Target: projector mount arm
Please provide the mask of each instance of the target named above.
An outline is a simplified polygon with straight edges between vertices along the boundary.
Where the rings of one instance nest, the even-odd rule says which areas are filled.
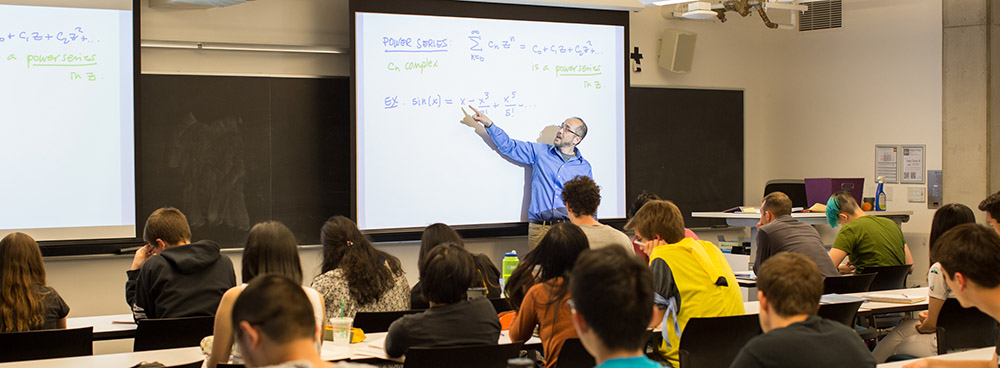
[[[756,9],[767,27],[771,29],[775,29],[778,28],[778,24],[771,22],[764,10],[762,2],[757,0],[728,0],[723,2],[724,8],[715,10],[718,18],[722,22],[726,21],[725,11],[734,11],[744,17],[748,16],[752,9]]]

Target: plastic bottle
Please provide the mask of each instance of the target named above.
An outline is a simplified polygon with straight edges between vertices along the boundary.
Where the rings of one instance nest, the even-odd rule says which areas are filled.
[[[505,285],[514,270],[518,266],[519,262],[516,251],[512,250],[506,254],[502,261],[502,279]]]
[[[885,176],[877,176],[877,186],[875,200],[874,211],[886,211],[886,203],[887,199],[886,195],[884,191],[884,186]]]

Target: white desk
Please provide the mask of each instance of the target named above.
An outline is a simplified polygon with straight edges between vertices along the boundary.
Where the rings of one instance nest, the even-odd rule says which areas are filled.
[[[867,301],[862,304],[858,311],[858,316],[880,313],[893,313],[914,311],[927,309],[928,303],[926,298],[922,301],[908,304],[904,303],[896,303],[874,302]],[[889,294],[901,292],[905,292],[909,295],[913,294],[926,296],[928,288],[924,287],[921,288],[914,288],[890,290],[871,292],[856,293],[844,294],[851,296],[864,297],[870,294]],[[759,301],[752,301],[744,303],[745,314],[759,314]]]
[[[110,315],[83,317],[77,317],[67,318],[67,328],[93,327],[93,340],[125,339],[134,337],[136,326],[134,322],[132,314],[119,314],[117,315]]]
[[[995,351],[995,347],[986,347],[988,348],[983,348],[941,355],[933,357],[887,363],[883,363],[878,365],[879,368],[899,368],[905,365],[921,359],[961,360],[972,360],[987,361],[991,360]]]
[[[41,368],[62,367],[85,368],[124,368],[133,366],[142,361],[152,362],[157,361],[169,366],[190,363],[205,359],[199,347],[182,348],[124,353],[49,359],[2,363],[0,368]]]
[[[751,250],[749,267],[752,269],[753,263],[756,258],[756,225],[760,219],[760,214],[736,213],[712,212],[692,212],[692,217],[699,218],[708,218],[725,219],[728,225],[732,226],[747,227],[751,229],[750,239],[751,243]],[[865,213],[868,215],[874,215],[891,219],[899,226],[903,223],[908,222],[913,211],[870,211]],[[810,213],[795,213],[791,214],[792,217],[802,222],[813,225],[828,225],[825,213]]]

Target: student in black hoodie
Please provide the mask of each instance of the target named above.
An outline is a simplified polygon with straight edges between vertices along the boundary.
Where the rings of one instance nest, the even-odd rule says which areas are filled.
[[[206,240],[190,243],[191,232],[185,215],[177,209],[168,207],[155,210],[147,220],[144,228],[143,237],[146,244],[136,252],[131,268],[127,271],[126,298],[135,319],[188,317],[195,316],[213,316],[224,292],[237,284],[231,259],[220,254],[220,247],[217,243]]]

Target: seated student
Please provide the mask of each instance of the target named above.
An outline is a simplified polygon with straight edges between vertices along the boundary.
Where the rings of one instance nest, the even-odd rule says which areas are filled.
[[[586,236],[579,227],[570,223],[556,223],[545,235],[537,247],[527,254],[510,277],[506,291],[511,304],[517,311],[510,326],[511,341],[527,341],[537,326],[542,343],[546,367],[550,368],[556,366],[559,352],[566,339],[577,337],[571,322],[571,315],[567,301],[570,297],[569,289],[570,271],[580,253],[589,248]]]
[[[575,329],[584,347],[594,358],[599,368],[633,367],[644,368],[658,368],[662,366],[643,355],[646,342],[646,329],[651,319],[653,310],[653,277],[650,269],[632,254],[615,246],[582,252],[573,268],[570,285],[572,321]]]
[[[1000,322],[1000,273],[995,269],[1000,262],[1000,238],[995,231],[980,225],[970,223],[959,225],[944,233],[936,242],[933,256],[940,265],[946,283],[962,307],[967,308],[975,307]],[[921,360],[904,366],[908,368],[925,367],[998,367],[997,353],[1000,352],[1000,329],[997,329],[996,349],[990,361],[951,361],[932,359]]]
[[[402,356],[410,347],[441,347],[497,344],[500,334],[500,324],[493,306],[485,297],[467,298],[467,291],[477,277],[473,257],[462,247],[454,243],[446,243],[430,249],[419,265],[419,275],[424,284],[423,293],[424,299],[429,300],[430,308],[422,313],[403,316],[391,324],[386,335],[384,347],[388,356],[394,357]]]
[[[1000,191],[999,191],[990,195],[978,204],[978,209],[985,212],[988,224],[997,232],[1000,233],[1000,208]]]
[[[249,283],[258,276],[265,274],[274,274],[283,276],[301,285],[303,278],[296,238],[286,226],[276,221],[268,221],[254,225],[249,232],[243,252],[242,263],[242,276],[243,284],[229,289],[223,296],[215,316],[212,351],[206,360],[206,367],[213,368],[218,364],[229,362],[231,353],[236,364],[243,360],[232,350],[234,329],[231,320],[233,304]],[[322,327],[324,320],[324,308],[322,298],[316,290],[306,287],[302,287],[308,298],[313,310],[316,326]]]
[[[343,216],[334,216],[327,221],[321,230],[321,241],[323,248],[322,273],[314,278],[311,286],[323,295],[327,317],[354,317],[357,312],[378,312],[407,310],[410,306],[408,282],[397,258],[383,251],[377,250],[373,247],[367,237],[362,234],[353,221]]]
[[[788,196],[781,192],[773,192],[765,196],[760,209],[761,219],[757,226],[756,244],[757,250],[757,256],[753,268],[756,273],[760,266],[770,257],[781,252],[788,251],[803,254],[815,263],[824,277],[840,276],[836,266],[832,262],[822,243],[818,232],[811,225],[800,222],[791,216],[792,202]]]
[[[893,330],[878,343],[873,353],[878,362],[883,362],[892,355],[901,354],[917,357],[929,357],[937,354],[936,323],[942,307],[948,298],[954,298],[954,293],[948,288],[941,270],[941,266],[933,256],[937,239],[948,230],[958,225],[975,222],[975,218],[971,209],[963,204],[951,203],[943,206],[936,211],[933,218],[930,236],[930,260],[931,266],[927,276],[928,280],[928,309],[919,313],[919,319],[907,319],[899,323]]]
[[[421,238],[421,244],[418,256],[418,265],[422,262],[429,250],[441,244],[448,243],[454,243],[464,248],[464,243],[458,233],[446,224],[436,223],[425,228]],[[486,254],[475,254],[474,258],[477,273],[472,287],[486,288],[486,297],[491,298],[501,298],[499,284],[500,272]],[[410,291],[410,309],[429,309],[429,305],[422,295],[422,285],[419,280]]]
[[[231,259],[220,254],[220,245],[206,239],[191,244],[191,233],[186,216],[176,208],[160,208],[153,212],[146,221],[143,233],[145,245],[136,251],[131,268],[127,271],[126,298],[135,319],[154,318],[170,318],[214,315],[223,294],[237,284]]]
[[[823,278],[814,262],[800,253],[785,252],[772,257],[762,265],[757,276],[758,298],[760,306],[759,321],[764,334],[752,338],[743,348],[731,364],[731,368],[754,367],[876,367],[875,359],[860,337],[854,330],[839,323],[816,316],[823,291]]]
[[[841,273],[862,273],[865,267],[876,266],[913,265],[912,255],[899,227],[891,220],[873,215],[865,215],[849,191],[841,191],[832,195],[828,201],[826,211],[827,219],[832,228],[842,223],[843,228],[838,232],[829,254],[831,260],[838,266]],[[840,264],[848,255],[850,262],[847,266]]]
[[[20,332],[47,329],[66,329],[66,317],[69,311],[69,307],[54,289],[46,285],[45,271],[39,247],[32,237],[23,233],[16,232],[7,235],[0,242],[0,295],[0,332]]]
[[[640,208],[641,209],[643,205],[649,201],[656,200],[661,200],[661,198],[655,194],[644,191],[639,194],[629,209],[627,215],[630,220]],[[633,249],[636,254],[642,258],[645,262],[649,263],[649,256],[644,251],[643,245],[638,242],[637,236],[633,236],[632,241]],[[685,228],[684,236],[697,241],[700,239],[692,230]]]
[[[566,206],[570,220],[574,224],[580,227],[586,235],[591,249],[601,248],[608,246],[619,246],[634,253],[631,239],[624,233],[608,225],[599,223],[595,217],[601,199],[600,190],[594,180],[586,176],[578,176],[563,185],[561,196]]]
[[[732,270],[721,251],[711,242],[684,237],[684,222],[680,211],[671,201],[655,200],[646,203],[626,225],[626,229],[634,229],[640,242],[644,243],[644,250],[651,258],[650,264],[654,277],[657,311],[654,315],[655,324],[662,324],[663,341],[658,351],[672,367],[679,367],[678,354],[680,337],[689,319],[695,317],[714,317],[744,314],[742,296]]]
[[[234,301],[229,324],[235,328],[235,339],[248,367],[296,368],[333,367],[333,363],[325,362],[316,349],[317,342],[321,340],[322,329],[316,325],[312,304],[300,284],[276,274],[266,274],[253,279]]]

